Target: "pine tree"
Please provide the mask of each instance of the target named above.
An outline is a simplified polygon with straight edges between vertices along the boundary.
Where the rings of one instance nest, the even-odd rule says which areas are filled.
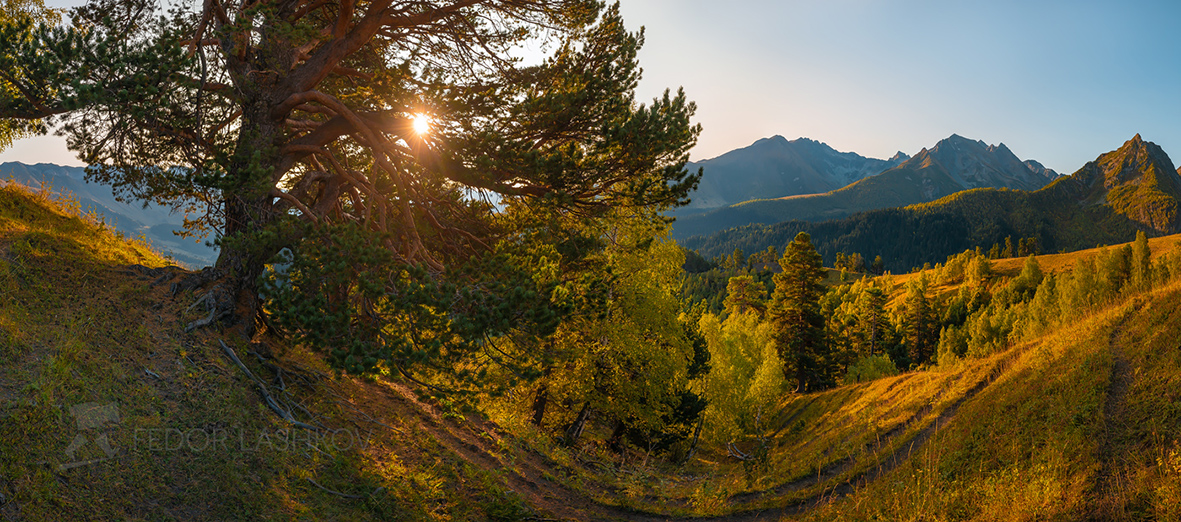
[[[871,287],[864,290],[858,298],[857,318],[860,331],[860,336],[864,343],[862,355],[877,355],[882,352],[883,334],[883,327],[886,320],[884,307],[886,300],[884,293],[880,288]]]
[[[813,391],[823,387],[831,380],[825,369],[824,319],[820,312],[820,300],[823,294],[821,282],[825,276],[821,258],[812,245],[808,234],[801,231],[787,247],[779,263],[782,271],[774,276],[775,289],[768,311],[768,319],[775,332],[785,378],[795,380],[798,391]]]
[[[764,298],[766,293],[766,289],[761,282],[755,280],[752,275],[729,277],[726,292],[726,297],[723,304],[726,314],[740,314],[753,311],[761,315],[765,310]]]
[[[10,100],[15,100],[21,97],[19,90],[23,85],[36,80],[28,76],[37,74],[41,71],[16,66],[10,61],[2,59],[13,51],[6,47],[14,44],[19,45],[21,41],[18,34],[27,33],[35,23],[57,23],[60,19],[60,12],[45,6],[43,0],[7,0],[0,3],[0,25],[6,26],[0,44],[0,68],[6,72],[0,76],[0,152],[8,148],[17,140],[45,133],[47,129],[41,117],[51,115],[42,113],[36,107],[18,103],[14,107]],[[3,117],[6,112],[23,113],[22,118],[10,113],[8,117]],[[3,106],[3,101],[10,101],[7,107]]]
[[[142,0],[95,0],[72,13],[68,31],[5,26],[0,37],[0,67],[37,73],[0,79],[0,118],[58,118],[72,148],[89,165],[88,180],[112,184],[123,198],[173,206],[194,215],[192,223],[220,237],[220,255],[213,269],[183,281],[181,289],[204,289],[215,318],[251,330],[261,309],[257,284],[266,264],[286,246],[298,259],[321,254],[347,279],[330,300],[333,307],[369,302],[348,289],[394,279],[403,273],[425,286],[456,284],[477,293],[486,287],[474,265],[487,263],[507,233],[495,207],[474,194],[494,194],[502,208],[598,217],[611,208],[667,208],[685,203],[698,178],[683,168],[700,129],[689,121],[696,108],[681,93],[665,95],[644,105],[633,96],[640,73],[636,57],[643,35],[627,31],[617,8],[588,0],[324,2],[301,0],[259,4],[188,1],[162,6]],[[392,273],[363,282],[346,261],[378,256],[377,249],[387,250]],[[517,63],[514,49],[526,41],[546,40],[552,53],[540,64]],[[426,307],[475,310],[484,305],[470,304],[458,308],[444,302]],[[504,296],[483,295],[511,315]],[[359,309],[351,312],[362,323],[372,310]],[[384,294],[405,295],[393,282]],[[317,285],[309,294],[331,290]]]
[[[925,274],[917,281],[910,284],[905,301],[905,313],[902,325],[904,341],[907,346],[909,358],[912,365],[919,365],[930,361],[938,342],[939,326],[932,307],[926,295],[927,285]]]

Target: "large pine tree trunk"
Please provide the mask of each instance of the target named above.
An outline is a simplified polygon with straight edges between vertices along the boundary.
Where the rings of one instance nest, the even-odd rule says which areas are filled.
[[[702,430],[704,419],[703,415],[698,418],[697,424],[694,430],[693,438],[688,451],[684,459],[686,462],[694,456],[697,450],[699,441],[700,434]]]
[[[243,128],[253,128],[255,132],[243,130],[236,161],[231,164],[227,177],[234,189],[224,191],[222,206],[224,217],[222,241],[218,258],[213,267],[207,268],[181,282],[177,290],[194,290],[197,298],[205,301],[207,316],[189,324],[188,329],[206,326],[218,322],[235,329],[248,338],[254,335],[261,312],[257,283],[267,263],[275,255],[277,248],[272,242],[262,243],[254,234],[269,227],[276,218],[271,192],[274,175],[258,165],[274,164],[254,157],[255,151],[274,149],[271,137],[279,133],[278,127],[268,121],[264,113],[243,119]]]

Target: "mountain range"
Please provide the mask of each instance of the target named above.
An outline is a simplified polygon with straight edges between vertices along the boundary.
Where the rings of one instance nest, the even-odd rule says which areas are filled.
[[[704,173],[690,204],[678,213],[684,215],[729,206],[757,198],[778,197],[819,193],[834,190],[902,163],[910,157],[900,152],[888,160],[869,158],[850,152],[839,152],[824,143],[804,138],[789,141],[781,135],[759,140],[747,147],[731,151],[717,157],[688,165],[690,172],[702,168]]]
[[[768,224],[791,220],[820,221],[835,219],[859,212],[882,208],[898,207],[935,200],[960,191],[984,187],[1036,190],[1059,178],[1059,174],[1033,160],[1020,161],[1004,144],[990,145],[954,134],[929,149],[925,147],[911,158],[900,153],[893,158],[899,162],[891,166],[887,161],[885,170],[856,180],[845,186],[822,193],[805,194],[767,199],[754,199],[725,207],[693,214],[677,214],[672,233],[673,237],[681,239],[734,227],[757,223]],[[707,168],[703,177],[710,176]]]
[[[170,256],[179,263],[191,268],[198,268],[212,264],[217,257],[217,249],[191,239],[184,239],[175,235],[172,231],[183,230],[183,216],[160,207],[137,203],[129,204],[118,201],[110,186],[87,182],[85,178],[85,168],[43,164],[29,165],[17,162],[0,164],[0,181],[10,181],[34,188],[45,187],[58,194],[67,194],[78,202],[82,211],[92,210],[101,215],[118,230],[132,237],[142,235],[149,240],[156,250]]]
[[[837,252],[858,253],[870,260],[880,254],[889,270],[898,271],[928,263],[934,263],[962,250],[1004,242],[1005,238],[1036,238],[1042,251],[1074,250],[1131,241],[1139,229],[1155,236],[1181,232],[1181,214],[1177,211],[1181,195],[1181,176],[1167,154],[1158,146],[1137,135],[1117,149],[1101,155],[1069,176],[1060,176],[1038,191],[980,188],[953,193],[935,201],[905,207],[880,209],[822,222],[797,220],[768,225],[749,225],[685,240],[681,243],[708,258],[728,254],[737,248],[750,253],[774,246],[781,249],[799,231],[808,231],[827,262],[831,263]],[[925,154],[934,163],[936,154]]]

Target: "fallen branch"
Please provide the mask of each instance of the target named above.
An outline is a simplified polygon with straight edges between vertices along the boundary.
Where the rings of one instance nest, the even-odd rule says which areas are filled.
[[[232,348],[229,347],[223,340],[219,339],[219,343],[225,352],[238,366],[257,386],[265,401],[271,409],[283,419],[289,423],[294,427],[314,431],[319,431],[318,427],[295,420],[289,411],[282,409],[270,394],[261,380],[256,377],[240,360]]]
[[[737,459],[741,461],[746,461],[752,459],[751,455],[745,453],[740,450],[731,442],[727,442],[726,447],[727,447],[728,455]]]

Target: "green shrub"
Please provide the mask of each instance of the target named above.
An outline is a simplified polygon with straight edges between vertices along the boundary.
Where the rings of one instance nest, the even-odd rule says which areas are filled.
[[[848,369],[844,382],[848,384],[871,381],[880,378],[897,374],[898,370],[893,361],[887,355],[875,355],[860,358],[851,365]]]

